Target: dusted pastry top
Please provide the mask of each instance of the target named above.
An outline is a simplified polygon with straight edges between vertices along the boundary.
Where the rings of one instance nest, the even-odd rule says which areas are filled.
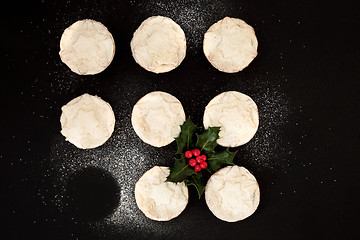
[[[206,203],[215,216],[224,221],[233,222],[247,218],[254,213],[258,206],[260,201],[260,192],[258,184],[254,176],[245,168],[234,165],[235,166],[229,166],[221,169],[211,176],[206,186],[205,195]]]
[[[88,19],[75,22],[63,32],[60,42],[60,51],[59,53],[62,61],[74,72],[81,75],[90,75],[99,73],[108,67],[113,59],[115,52],[115,43],[111,34],[105,26],[99,22]]]
[[[183,31],[178,24],[177,24],[171,19],[167,17],[157,16],[153,16],[143,21],[139,28],[134,33],[131,43],[131,48],[134,59],[138,64],[147,70],[156,73],[161,73],[171,71],[180,65],[186,54],[186,39]]]
[[[205,109],[203,120],[204,128],[221,126],[219,135],[220,137],[217,141],[218,144],[226,147],[236,147],[244,144],[251,140],[251,139],[255,134],[258,128],[259,120],[258,110],[254,101],[248,96],[236,91],[228,91],[220,94],[213,98],[208,104]]]
[[[156,147],[161,147],[170,144],[180,134],[180,126],[185,120],[185,114],[182,106],[179,100],[173,96],[164,92],[156,91],[147,94],[138,101],[135,105],[132,112],[132,125],[137,135],[145,142]]]
[[[115,117],[112,109],[110,105],[99,97],[86,94],[84,94],[72,100],[61,108],[62,110],[62,114],[60,120],[62,128],[61,133],[67,138],[65,139],[79,148],[85,149],[98,147],[106,142],[110,137],[114,129],[115,121]]]
[[[212,25],[205,34],[204,37],[203,49],[205,55],[209,61],[214,67],[223,72],[232,73],[240,71],[247,67],[250,63],[257,55],[258,42],[253,28],[242,20],[235,18],[225,17],[225,18]]]
[[[188,190],[184,182],[178,183],[166,182],[166,179],[170,172],[169,167],[162,167],[156,166],[144,173],[144,174],[138,181],[135,186],[135,194],[136,202],[139,208],[148,218],[159,221],[168,221],[178,216],[185,208],[188,202]]]

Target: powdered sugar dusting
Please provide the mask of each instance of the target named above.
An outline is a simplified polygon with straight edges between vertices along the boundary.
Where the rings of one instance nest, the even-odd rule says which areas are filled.
[[[174,229],[179,227],[175,224],[171,224],[171,228],[167,228],[159,227],[161,223],[147,219],[143,213],[139,210],[135,202],[134,189],[135,184],[144,172],[156,165],[168,165],[172,160],[173,149],[163,149],[159,151],[159,148],[149,147],[139,144],[140,140],[133,131],[130,120],[130,113],[131,108],[126,109],[121,112],[115,112],[116,115],[121,117],[122,121],[116,125],[116,128],[111,138],[104,145],[94,149],[82,150],[77,148],[66,141],[60,134],[53,139],[50,160],[46,171],[53,181],[53,190],[54,194],[48,198],[47,204],[52,204],[62,213],[68,211],[68,204],[67,200],[68,182],[75,173],[83,169],[90,168],[98,168],[109,172],[116,181],[119,186],[120,192],[120,201],[118,207],[107,217],[103,220],[94,222],[88,222],[88,226],[100,231],[98,234],[108,235],[112,233],[103,229],[113,226],[115,231],[119,231],[119,227],[123,229],[128,233],[139,228],[145,237],[149,233],[169,236]],[[77,223],[77,219],[72,220]]]
[[[266,90],[252,96],[256,101],[259,111],[260,122],[258,131],[253,139],[240,150],[241,157],[241,161],[245,161],[249,163],[254,164],[259,171],[263,171],[269,169],[273,169],[277,167],[283,168],[287,161],[289,142],[284,142],[283,135],[284,131],[283,127],[287,120],[290,110],[289,101],[284,93],[277,90],[266,89]]]
[[[57,190],[56,194],[50,200],[61,212],[66,211],[67,207],[66,197],[67,183],[72,175],[83,168],[93,167],[103,169],[110,173],[116,181],[120,189],[120,201],[118,207],[111,214],[101,221],[87,223],[89,227],[94,229],[97,234],[109,236],[123,230],[128,234],[132,232],[141,233],[145,236],[149,234],[160,236],[171,236],[177,230],[184,227],[182,221],[186,224],[187,218],[181,215],[177,218],[169,222],[157,222],[146,218],[136,205],[134,193],[135,184],[142,174],[154,166],[170,166],[172,162],[172,157],[176,149],[175,142],[163,148],[153,147],[142,142],[137,136],[131,126],[131,115],[132,107],[141,96],[137,93],[130,91],[124,93],[127,97],[125,102],[123,96],[119,96],[117,87],[107,94],[106,100],[112,105],[116,118],[115,131],[111,137],[104,145],[94,149],[84,150],[79,149],[67,142],[60,134],[53,138],[49,174],[54,176],[54,186]],[[273,83],[273,76],[261,76],[246,84],[233,84],[240,80],[234,75],[229,78],[228,83],[219,88],[218,92],[233,90],[242,92],[250,96],[257,104],[259,111],[260,123],[258,131],[253,139],[249,143],[234,149],[239,151],[234,161],[238,165],[247,167],[251,171],[259,172],[282,168],[286,168],[290,149],[288,142],[284,142],[283,133],[283,126],[287,123],[291,108],[288,96],[282,91],[280,86]],[[187,117],[197,111],[200,115],[208,102],[203,100],[195,103],[191,101],[184,106]],[[195,124],[200,125],[199,117],[195,117]],[[189,103],[193,108],[188,108]]]
[[[60,132],[52,139],[50,156],[46,163],[45,175],[53,189],[43,189],[44,201],[56,207],[61,213],[67,211],[67,185],[70,178],[80,170],[91,167],[101,169],[109,173],[119,186],[119,204],[112,212],[102,220],[87,223],[88,227],[94,229],[95,234],[112,238],[119,238],[119,234],[127,234],[121,238],[144,238],[150,235],[155,237],[162,236],[169,238],[184,229],[189,230],[190,215],[182,214],[170,222],[157,222],[146,218],[136,205],[134,193],[135,184],[142,174],[154,166],[170,166],[173,162],[173,155],[176,150],[175,142],[162,148],[156,148],[142,142],[137,136],[131,126],[131,111],[137,100],[150,91],[160,90],[171,93],[182,102],[186,116],[191,116],[195,124],[202,125],[202,114],[206,105],[216,94],[225,91],[238,91],[250,96],[257,104],[259,110],[260,126],[255,136],[248,144],[231,150],[239,150],[234,163],[247,167],[252,172],[258,172],[286,168],[288,159],[287,155],[291,152],[290,145],[283,137],[284,128],[291,113],[291,104],[289,98],[282,89],[281,85],[284,79],[277,79],[279,69],[273,69],[274,73],[269,75],[256,64],[257,58],[250,65],[257,73],[254,77],[246,71],[232,75],[220,74],[209,65],[205,68],[203,64],[204,59],[202,51],[203,35],[212,24],[226,16],[231,16],[231,7],[221,1],[199,0],[182,0],[170,2],[152,0],[145,3],[134,1],[130,2],[131,6],[139,11],[136,17],[139,24],[149,16],[160,15],[172,18],[185,32],[187,39],[187,54],[192,55],[191,61],[195,61],[201,70],[194,78],[192,88],[187,92],[181,92],[176,89],[181,82],[168,80],[165,75],[158,76],[148,75],[140,70],[128,68],[129,65],[110,67],[100,76],[79,76],[74,74],[62,64],[58,56],[47,64],[53,69],[49,90],[55,97],[58,106],[60,117],[61,98],[65,95],[68,102],[77,91],[83,93],[89,89],[109,103],[114,110],[116,121],[114,133],[106,143],[98,148],[86,150],[78,149],[66,141]],[[52,51],[57,51],[58,38],[51,41]],[[190,98],[200,92],[204,98]],[[66,20],[66,16],[59,16],[59,18]],[[62,25],[70,25],[71,20],[67,22]],[[197,81],[197,77],[205,81]],[[59,29],[57,35],[62,35]],[[246,79],[250,75],[253,79]],[[208,93],[215,93],[211,97]]]
[[[166,16],[172,18],[175,22],[179,24],[184,31],[187,39],[187,47],[191,50],[187,52],[194,55],[202,52],[202,46],[203,36],[212,23],[214,23],[224,17],[227,7],[222,1],[213,1],[207,0],[203,1],[199,0],[180,0],[178,1],[149,1],[140,11],[146,12],[147,14],[156,15],[166,14]]]
[[[234,76],[228,83],[221,87],[222,91],[236,90],[249,96],[254,100],[257,105],[259,114],[259,127],[254,137],[246,144],[234,149],[239,151],[235,158],[235,163],[239,165],[244,165],[254,170],[261,172],[275,169],[280,170],[285,169],[288,164],[288,155],[291,151],[290,142],[286,141],[284,137],[286,130],[284,127],[287,123],[293,107],[290,101],[290,97],[286,95],[281,86],[278,82],[284,81],[275,74],[269,73],[260,73],[255,78],[250,80],[245,83],[242,79],[238,79]],[[234,81],[238,81],[237,87]]]

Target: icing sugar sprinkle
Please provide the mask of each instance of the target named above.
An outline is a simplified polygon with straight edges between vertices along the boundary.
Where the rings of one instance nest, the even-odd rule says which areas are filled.
[[[137,207],[134,194],[134,185],[144,172],[156,165],[169,165],[174,150],[169,148],[162,152],[157,148],[145,146],[138,144],[140,140],[133,131],[130,121],[130,114],[121,121],[127,126],[121,126],[121,132],[118,125],[111,138],[104,145],[94,149],[82,150],[77,148],[64,140],[63,136],[59,135],[53,139],[50,159],[47,170],[48,174],[53,176],[53,186],[57,189],[55,194],[50,198],[49,203],[54,205],[61,212],[66,212],[69,206],[67,200],[68,182],[75,173],[83,169],[90,168],[97,168],[109,172],[119,186],[119,197],[120,201],[117,208],[113,209],[113,213],[101,220],[87,223],[90,228],[94,228],[96,234],[108,235],[118,233],[119,229],[123,229],[126,234],[130,234],[132,230],[141,229],[140,232],[146,236],[150,234],[171,236],[173,230],[180,227],[170,222],[171,228],[161,227],[159,222],[155,222],[146,218],[142,212]],[[72,220],[77,223],[77,219]]]
[[[223,2],[219,1],[213,1],[205,0],[207,1],[192,0],[166,1],[167,2],[153,0],[148,2],[140,11],[144,12],[151,15],[157,15],[166,14],[166,16],[171,18],[178,24],[179,24],[184,31],[187,39],[187,47],[192,50],[188,52],[192,54],[197,54],[202,51],[202,43],[204,34],[210,26],[212,24],[224,17],[227,8]]]
[[[119,186],[119,204],[112,212],[102,220],[88,223],[89,227],[94,229],[94,234],[112,238],[119,237],[119,233],[127,235],[121,238],[144,238],[150,235],[155,237],[162,236],[169,238],[182,229],[188,229],[189,215],[181,216],[169,222],[157,222],[146,218],[136,205],[134,193],[134,187],[136,182],[144,172],[156,165],[163,166],[170,166],[176,147],[174,143],[162,148],[156,148],[141,142],[133,130],[131,124],[131,110],[139,96],[137,90],[139,83],[134,83],[132,75],[129,81],[123,76],[123,82],[112,85],[112,90],[104,100],[108,101],[112,106],[117,120],[114,133],[104,145],[94,149],[85,150],[79,149],[64,140],[60,133],[52,139],[49,159],[45,161],[45,175],[52,183],[53,189],[45,189],[43,195],[52,195],[48,198],[44,197],[44,201],[55,206],[61,212],[66,212],[68,207],[66,195],[69,180],[78,171],[89,167],[102,169],[110,174]],[[283,139],[282,132],[291,110],[289,99],[281,90],[280,86],[275,86],[270,80],[271,76],[255,78],[251,83],[246,86],[240,82],[237,75],[231,75],[224,81],[215,81],[207,86],[202,84],[202,89],[212,88],[219,92],[232,90],[239,91],[248,95],[255,101],[259,109],[260,123],[258,131],[253,139],[247,144],[238,148],[239,152],[235,160],[236,164],[243,165],[257,172],[283,166],[289,151],[289,143]],[[165,3],[161,1],[152,0],[145,3],[134,1],[130,2],[140,11],[137,16],[140,22],[145,19],[143,15],[163,15],[171,18],[181,26],[187,36],[187,47],[192,50],[188,53],[196,55],[202,54],[202,47],[203,35],[212,24],[229,14],[230,8],[220,1],[181,0]],[[74,92],[73,86],[77,84],[85,85],[85,81],[89,82],[95,89],[102,84],[76,76],[67,74],[60,70],[53,71],[54,78],[53,83],[50,87],[52,93]],[[187,115],[194,116],[195,124],[200,125],[202,112],[197,114],[186,106],[191,105],[193,109],[203,110],[208,102],[204,100],[187,100],[184,106]],[[56,58],[54,69],[66,69]],[[119,85],[125,82],[128,84],[126,90]],[[119,89],[123,90],[123,96],[119,101]],[[203,61],[203,58],[194,58],[195,61]],[[180,93],[177,97],[187,98]],[[156,89],[156,82],[151,86]],[[138,76],[140,82],[145,80]],[[122,102],[117,106],[114,102]]]

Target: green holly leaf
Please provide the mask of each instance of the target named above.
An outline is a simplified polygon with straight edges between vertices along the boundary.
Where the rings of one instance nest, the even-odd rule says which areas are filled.
[[[176,159],[174,165],[170,169],[170,173],[166,181],[175,183],[180,182],[184,182],[187,186],[192,185],[196,188],[199,199],[200,199],[205,190],[207,180],[213,172],[227,165],[234,165],[233,160],[236,152],[230,152],[229,148],[216,152],[215,153],[215,148],[217,145],[217,140],[219,136],[220,127],[210,127],[200,134],[196,134],[196,143],[195,140],[195,133],[199,128],[188,118],[181,126],[181,131],[178,137],[175,139],[177,143],[177,150],[176,154],[180,154],[180,158]],[[185,151],[194,149],[198,149],[207,156],[208,167],[196,173],[193,166],[192,168],[188,163],[189,159],[186,158],[184,154]]]
[[[208,169],[213,170],[211,171],[216,171],[225,165],[234,165],[233,161],[234,157],[237,152],[230,152],[228,147],[226,149],[222,151],[216,152],[210,157],[207,160],[208,165]]]
[[[195,170],[190,165],[189,167],[188,161],[183,154],[182,154],[180,159],[175,159],[175,163],[174,163],[173,167],[170,168],[170,173],[168,177],[167,176],[167,181],[171,182],[175,182],[175,183],[184,181],[186,179],[190,176],[194,174],[195,174]]]
[[[186,185],[191,185],[195,186],[196,190],[197,190],[199,199],[200,199],[202,194],[203,194],[204,190],[205,190],[206,182],[201,171],[196,174],[192,175],[185,181]]]
[[[193,138],[195,131],[199,128],[191,121],[190,116],[181,126],[181,131],[179,137],[175,138],[177,145],[177,150],[176,154],[181,154],[188,150],[194,146],[194,136]]]
[[[214,149],[217,145],[217,142],[216,142],[219,137],[219,135],[220,127],[209,127],[209,128],[199,135],[197,133],[197,139],[196,146],[200,151],[205,153],[208,157],[212,155],[214,153]]]

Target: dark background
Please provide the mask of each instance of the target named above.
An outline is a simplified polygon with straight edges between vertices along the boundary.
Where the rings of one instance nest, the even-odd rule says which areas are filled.
[[[13,1],[2,7],[2,54],[1,103],[0,199],[1,203],[1,239],[142,239],[148,238],[185,239],[300,239],[304,238],[335,239],[354,239],[358,235],[359,219],[358,194],[360,187],[358,176],[360,164],[359,141],[359,99],[360,53],[359,49],[360,9],[356,1],[330,1],[323,3],[316,1],[176,1],[103,1]],[[252,97],[259,107],[260,121],[259,131],[250,143],[233,150],[239,150],[234,163],[244,166],[252,172],[259,182],[261,193],[260,207],[249,219],[235,223],[222,222],[212,215],[206,206],[204,198],[197,200],[195,190],[190,188],[190,201],[185,211],[177,218],[169,222],[159,223],[146,219],[139,210],[134,217],[142,219],[138,225],[123,217],[121,221],[106,222],[102,219],[110,217],[122,201],[117,177],[123,174],[134,174],[133,181],[153,165],[171,165],[176,144],[159,149],[147,145],[139,140],[130,126],[131,107],[145,94],[156,90],[169,92],[181,101],[187,114],[200,126],[204,107],[216,94],[229,90],[240,91]],[[157,75],[146,71],[136,64],[131,55],[130,42],[133,33],[143,20],[152,15],[169,16],[182,27],[187,37],[187,56],[179,67],[171,72]],[[73,73],[62,63],[58,55],[60,38],[64,29],[74,22],[86,18],[102,22],[113,35],[116,45],[115,59],[104,72],[93,76],[80,76]],[[258,55],[246,69],[236,74],[224,74],[211,67],[202,53],[202,36],[211,25],[226,16],[239,17],[254,27],[259,42]],[[101,97],[112,105],[116,118],[115,132],[109,141],[97,149],[86,151],[78,149],[64,140],[60,133],[60,107],[85,92]],[[102,158],[115,158],[133,147],[144,157],[143,166],[135,161],[137,156],[127,155],[129,164],[139,164],[135,171],[112,172],[110,167],[101,169]],[[98,160],[85,164],[76,159],[85,159],[97,156]]]

